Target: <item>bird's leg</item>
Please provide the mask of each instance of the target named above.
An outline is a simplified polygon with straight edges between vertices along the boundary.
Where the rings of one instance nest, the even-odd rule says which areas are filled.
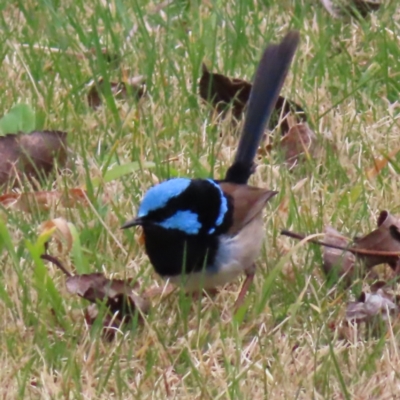
[[[252,266],[245,270],[246,277],[243,283],[240,291],[236,301],[234,305],[234,311],[236,312],[242,305],[244,301],[245,296],[254,279],[256,267],[254,263]]]

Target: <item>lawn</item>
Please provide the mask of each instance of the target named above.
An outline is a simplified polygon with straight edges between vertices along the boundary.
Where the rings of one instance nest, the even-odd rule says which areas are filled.
[[[69,154],[67,166],[41,184],[41,190],[67,193],[72,188],[86,188],[89,202],[79,202],[68,208],[56,203],[48,211],[34,206],[30,213],[0,206],[0,396],[5,399],[392,399],[400,394],[399,319],[370,336],[361,325],[346,326],[344,319],[347,303],[369,289],[369,280],[358,279],[348,288],[327,280],[322,271],[323,249],[279,235],[282,228],[309,234],[322,232],[328,224],[350,238],[373,231],[380,210],[400,216],[399,189],[400,156],[392,151],[400,147],[400,7],[392,0],[364,20],[332,17],[317,0],[247,1],[168,1],[158,4],[143,0],[1,1],[0,115],[19,103],[29,104],[36,112],[36,128],[67,131]],[[39,260],[46,234],[40,229],[41,223],[60,217],[69,222],[73,238],[72,249],[51,239],[48,250],[72,272],[103,272],[107,277],[134,278],[142,291],[161,284],[138,241],[138,231],[118,229],[127,219],[134,216],[142,196],[151,185],[172,176],[221,178],[233,159],[239,132],[229,117],[223,118],[199,98],[198,90],[202,61],[214,72],[250,81],[265,45],[279,41],[292,28],[300,31],[301,41],[282,93],[303,107],[317,138],[317,151],[290,172],[279,148],[279,130],[273,133],[272,151],[260,151],[257,170],[250,183],[280,191],[265,210],[265,241],[254,283],[243,307],[234,317],[229,317],[241,284],[238,280],[214,295],[192,299],[178,291],[151,299],[152,307],[142,323],[136,318],[111,341],[104,339],[99,322],[88,328],[83,314],[89,302],[66,292],[64,275],[53,265]],[[101,107],[90,108],[86,97],[92,81],[119,82],[143,76],[147,93],[139,100],[129,92],[126,99],[115,99],[108,87]],[[376,174],[368,174],[377,158],[392,153],[390,163]],[[388,267],[378,267],[379,277],[388,277]],[[34,190],[28,184],[16,192]],[[105,48],[112,61],[101,55]]]

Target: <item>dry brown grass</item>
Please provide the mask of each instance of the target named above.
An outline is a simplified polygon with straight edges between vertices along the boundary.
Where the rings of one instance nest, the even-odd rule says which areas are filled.
[[[400,392],[399,328],[397,319],[379,335],[368,337],[360,326],[343,327],[345,303],[359,293],[363,283],[358,281],[350,291],[328,286],[321,272],[321,250],[280,237],[279,230],[285,228],[305,232],[321,232],[328,223],[349,236],[370,231],[380,210],[387,209],[399,215],[398,157],[373,180],[368,180],[364,172],[373,165],[373,158],[399,147],[399,8],[392,2],[363,22],[332,19],[318,2],[288,0],[269,6],[251,2],[202,3],[175,2],[154,15],[149,13],[145,3],[77,1],[51,6],[48,2],[3,4],[2,40],[1,102],[4,112],[18,101],[30,102],[41,113],[43,126],[68,130],[71,155],[69,167],[46,185],[44,189],[87,186],[92,206],[25,214],[12,210],[0,210],[0,314],[0,396],[4,399],[30,398],[119,399],[394,399]],[[214,63],[214,69],[232,76],[250,79],[262,48],[271,40],[278,40],[290,27],[301,30],[301,45],[283,93],[306,107],[311,124],[321,141],[327,137],[338,149],[333,153],[322,147],[315,158],[289,173],[276,149],[260,158],[252,183],[280,190],[280,195],[267,207],[265,248],[259,260],[259,269],[243,313],[232,319],[227,318],[239,290],[240,281],[222,289],[217,295],[193,301],[178,293],[153,299],[153,306],[143,325],[120,333],[111,344],[102,339],[98,328],[88,328],[83,321],[85,302],[67,295],[62,274],[51,266],[44,268],[35,259],[39,250],[37,227],[45,220],[61,216],[74,224],[80,239],[75,253],[58,254],[66,265],[79,271],[103,271],[108,275],[136,277],[143,288],[162,283],[155,275],[142,249],[135,243],[135,231],[123,232],[118,229],[125,218],[134,214],[140,198],[149,186],[171,175],[206,176],[213,167],[215,177],[220,177],[231,162],[237,141],[227,121],[222,121],[197,99],[196,86],[203,57]],[[105,46],[122,55],[122,64],[132,75],[145,74],[149,95],[138,104],[132,100],[115,104],[112,100],[95,112],[85,104],[85,85],[94,75],[118,79],[120,72],[97,60],[75,60],[66,50],[81,51],[84,47]],[[134,161],[155,161],[155,168],[141,168],[122,178],[90,188],[92,181],[116,164]],[[20,44],[54,46],[64,50],[57,54]],[[133,25],[137,33],[125,40]]]

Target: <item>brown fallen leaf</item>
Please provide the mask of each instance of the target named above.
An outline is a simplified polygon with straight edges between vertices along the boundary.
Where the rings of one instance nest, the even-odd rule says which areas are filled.
[[[18,180],[22,179],[23,175],[39,179],[44,177],[54,170],[55,165],[62,167],[64,166],[67,158],[67,146],[66,139],[67,133],[59,131],[35,131],[28,134],[16,134],[0,136],[0,186],[8,184],[18,184]]]
[[[388,264],[396,274],[400,272],[400,220],[396,217],[392,216],[388,211],[382,211],[379,216],[377,222],[378,228],[363,237],[354,239],[353,245],[346,245],[345,237],[341,235],[336,231],[331,228],[327,229],[327,233],[324,241],[310,239],[309,242],[327,247],[333,250],[324,251],[324,272],[331,273],[333,267],[340,261],[340,269],[335,269],[339,277],[348,274],[347,280],[354,278],[357,274],[361,277],[375,266],[381,264]],[[305,235],[300,234],[286,230],[282,230],[280,234],[301,240],[307,239]],[[349,254],[350,252],[356,259],[362,261],[364,268],[356,271],[354,267],[354,260]]]
[[[87,201],[86,190],[78,188],[74,188],[66,191],[67,192],[53,191],[44,191],[21,193],[13,193],[13,192],[0,195],[0,205],[1,205],[7,208],[11,208],[25,212],[33,212],[38,210],[45,211],[60,204],[65,207],[73,207],[79,204],[87,205]]]
[[[47,236],[51,235],[54,239],[56,243],[58,252],[67,254],[72,249],[73,243],[73,236],[71,230],[71,225],[66,219],[59,217],[44,222],[40,225],[38,229],[39,233],[39,237],[42,236]]]
[[[281,140],[280,145],[284,153],[286,163],[289,169],[294,168],[298,164],[302,157],[310,158],[310,153],[313,149],[316,137],[315,133],[311,130],[307,123],[303,123],[292,126],[287,133]]]
[[[354,274],[354,268],[356,259],[355,255],[348,251],[344,251],[340,249],[325,246],[323,256],[323,270],[327,276],[336,276],[339,278],[346,276],[346,281],[351,281]],[[328,225],[325,229],[324,241],[326,243],[346,248],[348,243],[348,239],[340,234],[338,231]]]
[[[122,295],[131,298],[133,304],[138,304],[138,308],[142,310],[147,310],[146,304],[140,299],[138,295],[134,293],[134,287],[131,285],[133,280],[108,279],[101,273],[93,273],[89,274],[76,275],[66,278],[66,284],[67,290],[72,294],[76,294],[92,302],[102,301],[107,298],[112,299],[117,296]]]
[[[201,98],[207,102],[211,103],[219,112],[225,111],[228,104],[232,104],[232,112],[236,119],[240,119],[250,96],[252,85],[248,82],[241,79],[233,78],[229,78],[221,74],[210,72],[204,63],[202,65],[202,75],[199,84],[199,93]],[[290,125],[288,121],[288,116],[293,115],[298,123],[308,120],[302,107],[294,102],[283,97],[279,96],[275,107],[275,111],[270,120],[269,125],[269,129],[273,130],[279,123],[283,136],[289,131]]]
[[[110,82],[111,90],[114,97],[119,100],[125,100],[129,97],[135,98],[138,100],[144,95],[145,91],[145,87],[143,83],[143,77],[141,76],[129,79],[125,82]],[[101,105],[103,101],[103,95],[105,88],[105,83],[102,77],[96,84],[96,82],[92,85],[88,92],[87,99],[89,106],[95,109]]]
[[[396,240],[392,235],[391,226],[394,226],[400,229],[400,219],[392,215],[387,211],[383,210],[378,216],[377,223],[378,228],[361,238],[356,238],[354,241],[354,249],[369,249],[377,252],[376,255],[371,254],[367,255],[358,254],[359,258],[362,258],[367,269],[369,269],[377,265],[387,263],[395,271],[399,262],[399,256],[378,254],[378,252],[396,252],[400,254],[400,241]]]
[[[370,180],[376,177],[392,160],[397,154],[400,150],[400,148],[397,148],[393,150],[387,155],[385,155],[377,159],[374,159],[374,166],[366,171],[366,175],[369,180]]]
[[[138,311],[139,321],[142,321],[142,315],[148,312],[151,305],[149,299],[139,296],[134,289],[138,289],[138,284],[133,285],[133,280],[108,279],[101,273],[97,273],[77,275],[72,275],[56,257],[45,254],[41,258],[54,264],[67,276],[66,281],[66,288],[71,294],[75,294],[97,305],[102,302],[108,311],[105,316],[103,322],[105,336],[109,339],[113,339],[110,336],[115,329],[119,329],[125,324],[129,323]],[[99,309],[92,307],[85,312],[85,318],[88,323],[92,324],[97,317]]]
[[[102,317],[102,334],[105,339],[110,342],[114,340],[117,332],[121,330],[121,323],[115,320],[114,316],[109,312],[101,316],[99,308],[97,304],[91,304],[84,310],[84,317],[86,322],[88,326],[92,326],[98,318]]]
[[[344,17],[349,15],[356,18],[360,16],[364,18],[371,12],[376,11],[381,7],[382,3],[378,1],[370,0],[320,0],[325,8],[333,17],[337,18]]]
[[[367,293],[363,292],[358,300],[353,302],[348,303],[346,311],[346,321],[359,323],[364,322],[373,322],[378,317],[384,321],[388,321],[388,317],[398,315],[400,310],[398,304],[397,299],[382,288],[375,290],[372,289],[372,293]]]
[[[209,71],[204,63],[202,65],[202,75],[199,84],[199,92],[202,99],[212,103],[219,111],[223,111],[225,109],[226,105],[232,102],[233,113],[236,118],[240,117],[248,100],[249,100],[252,85],[244,80],[233,78],[229,78],[221,74],[208,72]]]

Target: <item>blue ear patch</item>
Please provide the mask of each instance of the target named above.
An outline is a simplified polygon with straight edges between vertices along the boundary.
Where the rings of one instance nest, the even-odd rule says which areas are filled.
[[[190,184],[191,180],[187,178],[174,178],[163,182],[149,189],[146,193],[139,208],[138,213],[138,217],[144,217],[152,211],[160,209],[166,205],[168,201],[172,198],[180,195]]]
[[[201,228],[201,224],[198,219],[198,215],[197,214],[187,210],[183,211],[178,211],[173,215],[167,219],[157,224],[167,229],[177,229],[186,233],[186,234],[193,235],[198,233]]]
[[[228,210],[228,204],[227,199],[223,192],[221,188],[216,182],[211,179],[207,180],[212,184],[219,190],[220,196],[220,207],[219,214],[215,222],[215,227],[219,227],[223,222],[225,216]],[[211,228],[208,233],[210,234],[214,233],[215,229],[216,228]]]

